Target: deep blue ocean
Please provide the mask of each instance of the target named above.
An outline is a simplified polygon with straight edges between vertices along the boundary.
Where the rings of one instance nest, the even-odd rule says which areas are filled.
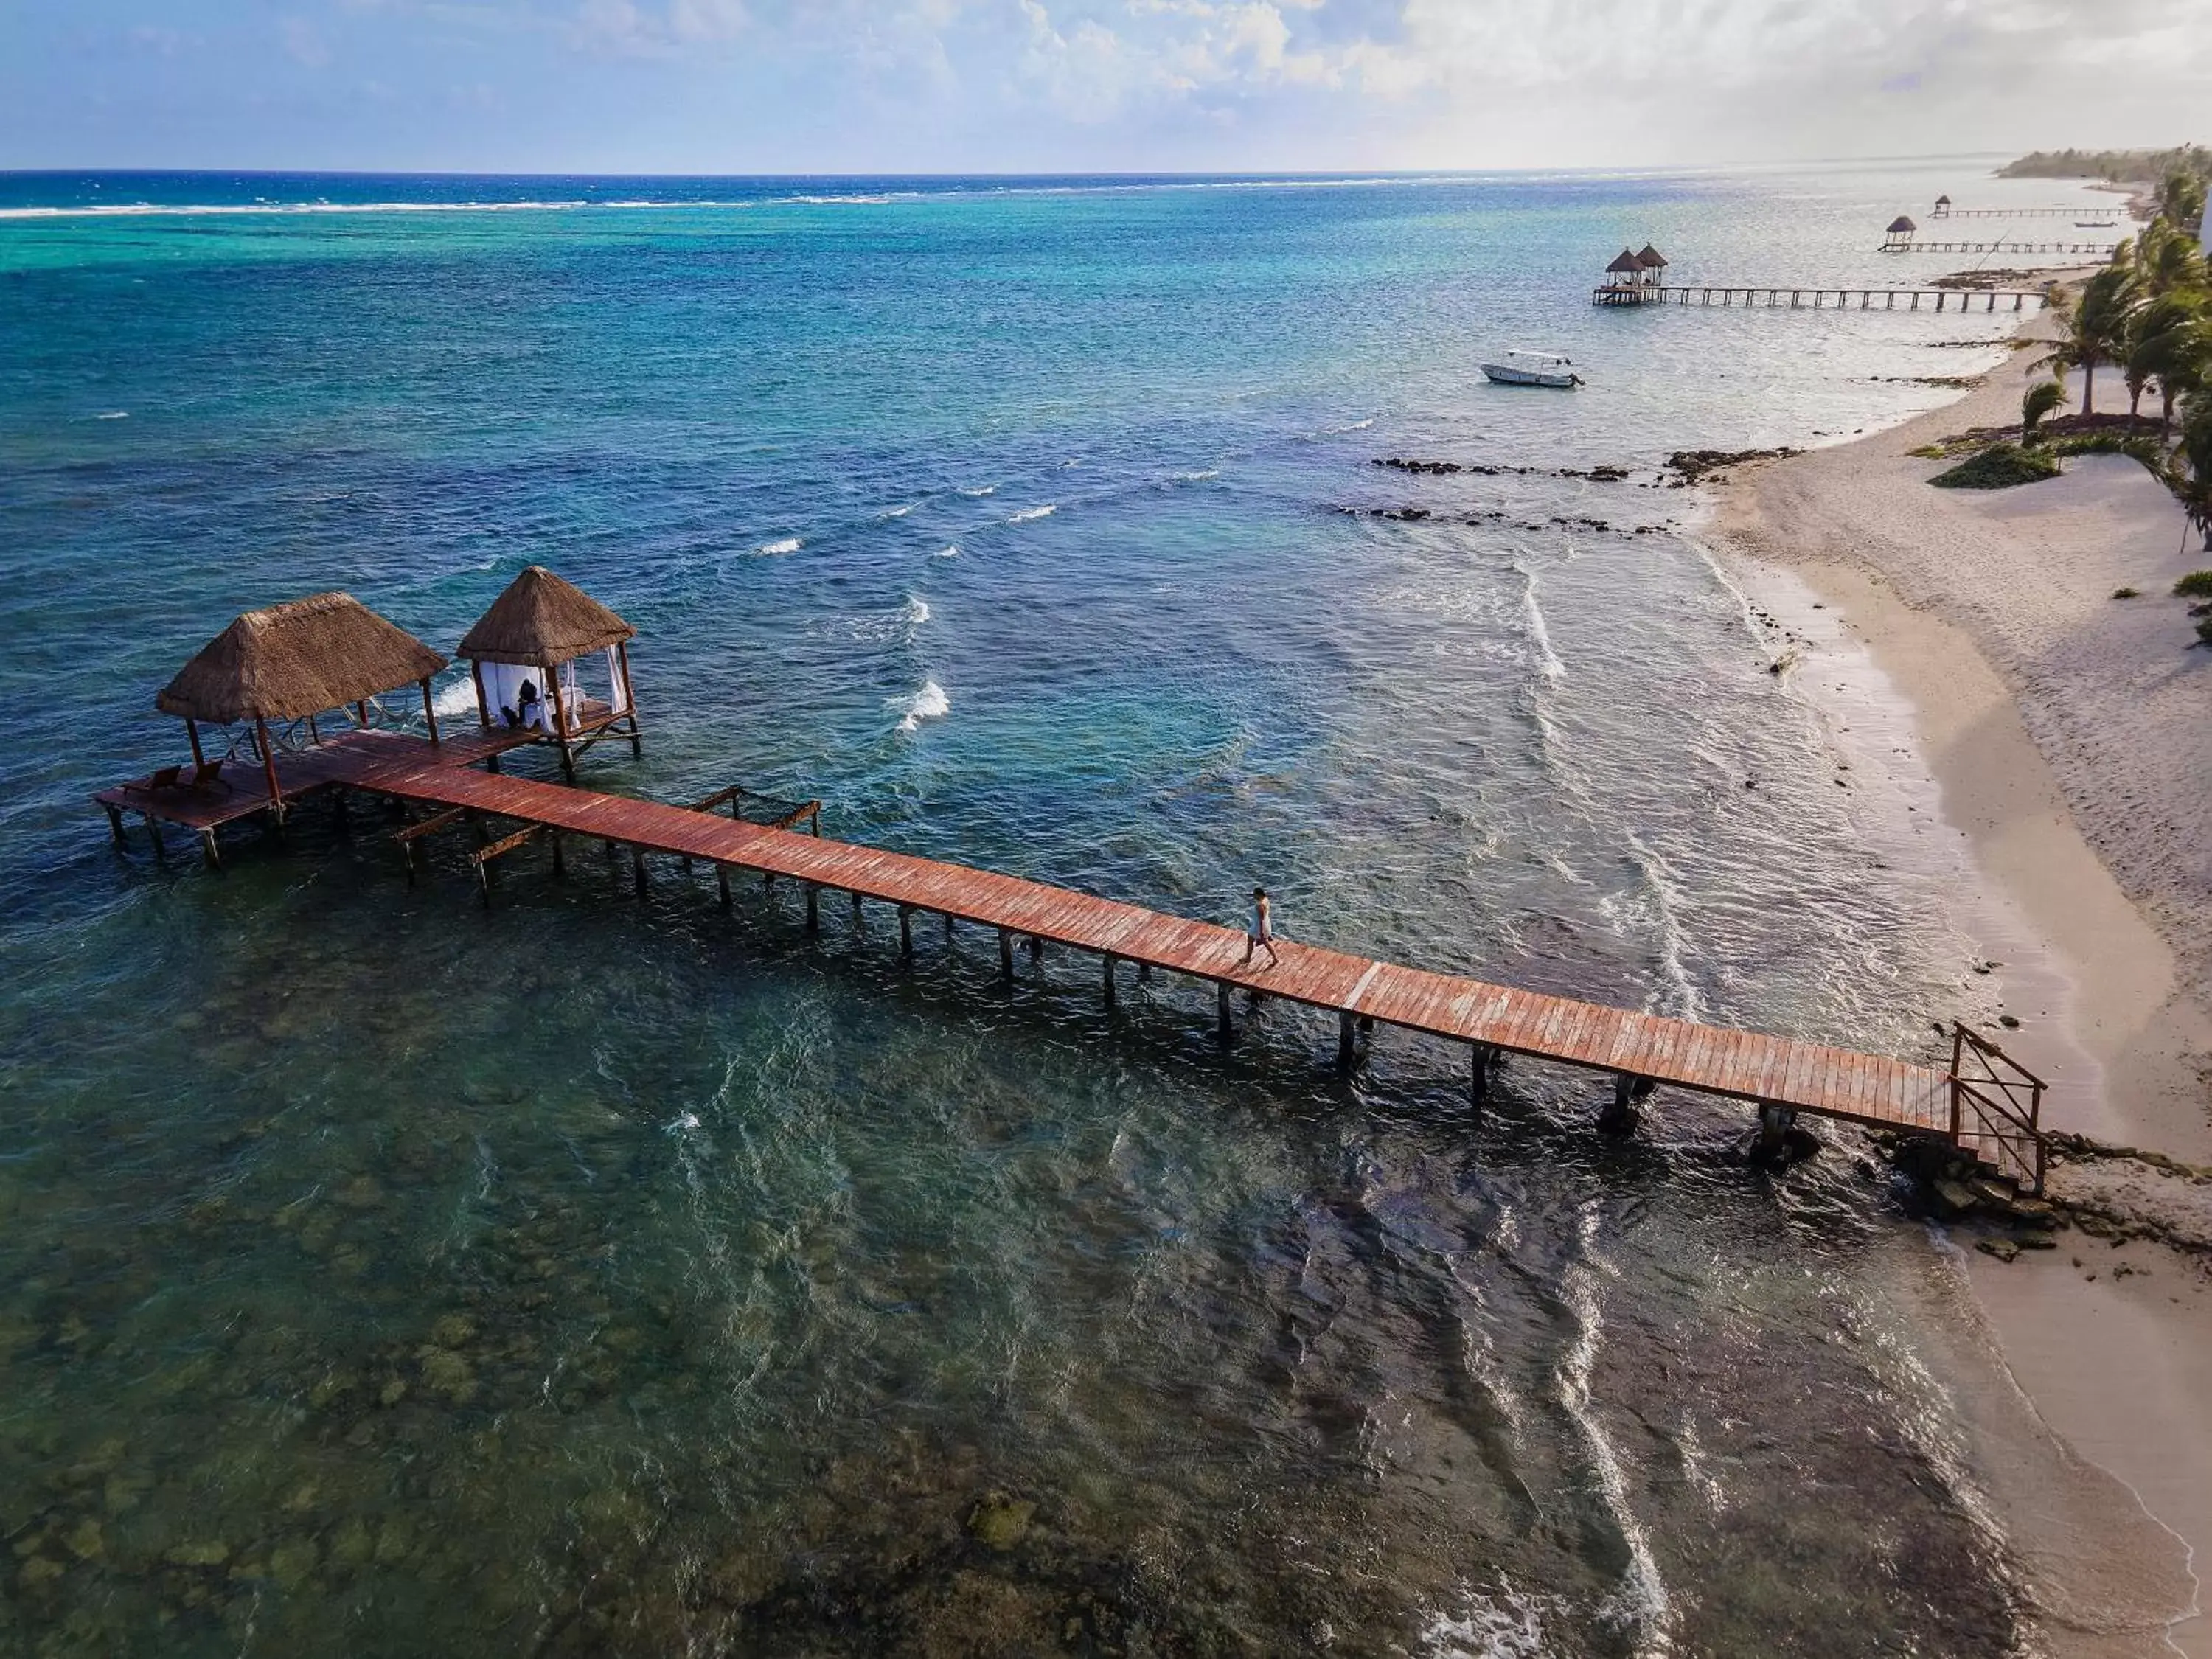
[[[903,970],[884,918],[807,937],[796,903],[663,870],[645,905],[594,849],[558,884],[526,853],[484,913],[454,844],[410,890],[383,820],[308,807],[281,847],[241,830],[219,875],[112,844],[89,793],[184,753],[153,694],[239,610],[340,586],[445,651],[520,567],[545,563],[629,617],[646,750],[593,750],[591,785],[682,800],[734,783],[826,803],[826,830],[1224,921],[1264,881],[1289,935],[1628,1005],[1915,1054],[1978,994],[1940,895],[1948,866],[1877,835],[1821,716],[1772,664],[1789,645],[1690,536],[1696,500],[1657,470],[1672,450],[1823,442],[1932,406],[2003,354],[2013,317],[1595,308],[1588,292],[1620,246],[1657,243],[1678,281],[1887,283],[1946,268],[1879,255],[1880,227],[1937,194],[2051,193],[1955,161],[1786,173],[1245,179],[720,179],[0,174],[0,696],[11,716],[0,781],[0,1652],[193,1655],[839,1653],[1960,1654],[2006,1649],[2018,1588],[1894,1297],[1932,1258],[1848,1137],[1781,1179],[1745,1167],[1741,1112],[1662,1094],[1632,1139],[1594,1134],[1599,1084],[1522,1066],[1475,1112],[1458,1050],[1388,1033],[1356,1076],[1334,1072],[1334,1024],[1268,1003],[1222,1048],[1204,989],[1159,981],[1103,1014],[1092,963],[1048,957],[1006,990],[988,940],[923,939]],[[1559,395],[1488,386],[1476,364],[1516,344],[1569,353],[1589,384]],[[1439,477],[1375,465],[1395,456],[1480,468]]]

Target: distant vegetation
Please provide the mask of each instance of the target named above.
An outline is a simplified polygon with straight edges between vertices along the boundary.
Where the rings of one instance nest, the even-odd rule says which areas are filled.
[[[2212,180],[2212,151],[2201,145],[2191,144],[2166,149],[2034,151],[2000,168],[1997,177],[2009,178],[2093,179],[2124,184],[2156,184],[2177,171]]]
[[[1932,484],[1944,488],[1984,489],[2002,489],[2042,480],[2059,475],[2060,462],[2045,448],[2027,448],[2010,443],[1999,443],[1979,452],[1929,480]]]

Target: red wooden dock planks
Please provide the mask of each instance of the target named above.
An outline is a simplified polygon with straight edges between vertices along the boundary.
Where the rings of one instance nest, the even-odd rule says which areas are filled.
[[[1446,1037],[1860,1121],[1948,1128],[1948,1084],[1941,1073],[1887,1058],[1623,1010],[1396,965],[1285,940],[1273,964],[1261,953],[1248,964],[1241,930],[1158,913],[1041,883],[689,810],[473,770],[474,763],[523,741],[512,732],[470,731],[434,749],[423,740],[381,732],[349,733],[307,755],[282,757],[279,778],[289,794],[342,783],[442,806],[460,806],[643,849],[769,873],[1197,976],[1229,981],[1316,1006]],[[260,809],[260,771],[234,763],[235,799],[108,790],[100,801],[201,827]]]

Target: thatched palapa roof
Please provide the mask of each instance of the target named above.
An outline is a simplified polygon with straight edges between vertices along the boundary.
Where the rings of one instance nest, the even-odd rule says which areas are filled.
[[[1892,235],[1912,234],[1917,231],[1917,225],[1909,216],[1900,216],[1887,227],[1887,233]]]
[[[635,630],[614,611],[556,574],[534,564],[523,570],[472,627],[456,649],[458,655],[473,659],[535,666],[553,665],[635,637]]]
[[[1621,252],[1606,269],[1609,274],[1634,274],[1642,269],[1636,255],[1625,247]]]
[[[347,705],[436,674],[448,659],[343,592],[331,592],[242,614],[189,661],[155,702],[162,713],[221,724],[247,719],[291,720]]]
[[[1634,256],[1639,265],[1648,269],[1664,269],[1668,263],[1652,244],[1647,243],[1644,248]]]

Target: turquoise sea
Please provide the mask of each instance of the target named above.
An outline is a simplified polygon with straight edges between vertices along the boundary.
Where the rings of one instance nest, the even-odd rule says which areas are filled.
[[[340,586],[445,650],[523,564],[556,568],[630,618],[646,751],[593,750],[588,783],[676,800],[735,783],[826,802],[826,830],[1224,921],[1262,880],[1290,935],[1607,1000],[1915,1054],[1977,996],[1936,865],[1882,842],[1817,712],[1771,664],[1789,643],[1681,529],[1695,502],[1655,471],[1670,450],[1821,442],[1943,401],[1942,380],[1998,362],[2012,317],[1595,310],[1587,293],[1620,246],[1656,241],[1681,279],[1890,282],[1879,228],[1945,191],[2019,191],[1960,161],[1789,173],[1310,179],[732,180],[0,174],[0,696],[11,717],[0,787],[0,1653],[94,1655],[2000,1653],[2013,1641],[2020,1583],[1895,1297],[1935,1255],[1850,1138],[1779,1178],[1744,1165],[1742,1113],[1662,1093],[1632,1139],[1598,1136],[1591,1079],[1516,1066],[1478,1114],[1456,1049],[1386,1034],[1358,1074],[1335,1073],[1332,1024],[1268,1003],[1221,1048],[1203,989],[1160,981],[1103,1013],[1092,963],[1052,957],[1003,989],[990,942],[930,934],[902,970],[884,917],[805,935],[796,904],[665,869],[642,906],[595,848],[559,884],[525,854],[485,914],[452,847],[411,890],[380,820],[304,810],[281,848],[241,831],[222,875],[112,847],[88,793],[183,753],[153,693],[240,609]],[[1491,388],[1474,365],[1513,344],[1567,351],[1589,382],[1568,396]],[[1481,468],[1438,477],[1375,465],[1395,456]]]

